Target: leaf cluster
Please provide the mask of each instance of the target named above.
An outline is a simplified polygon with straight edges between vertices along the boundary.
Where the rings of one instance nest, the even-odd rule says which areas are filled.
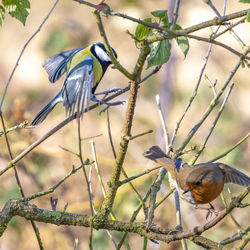
[[[4,22],[5,18],[5,14],[6,12],[10,14],[10,15],[18,20],[24,25],[25,25],[26,20],[30,10],[30,4],[29,0],[2,0],[2,5],[0,5],[0,26],[2,26]]]
[[[154,42],[149,45],[150,49],[150,54],[147,60],[147,69],[153,66],[157,66],[162,65],[168,61],[170,57],[171,53],[171,44],[169,40],[165,39],[163,40]],[[176,30],[182,30],[181,26],[177,24],[173,25],[168,19],[167,10],[157,10],[150,13],[154,16],[143,20],[145,22],[158,25],[160,27]],[[148,36],[159,36],[161,33],[161,31],[148,27],[142,24],[139,24],[136,29],[135,35],[136,43],[147,39]],[[189,43],[187,38],[183,36],[178,37],[174,38],[186,58],[187,54],[189,49]]]

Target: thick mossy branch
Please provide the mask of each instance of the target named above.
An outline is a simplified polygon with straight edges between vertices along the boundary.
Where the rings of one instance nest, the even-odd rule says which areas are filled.
[[[131,130],[133,121],[134,113],[139,85],[141,78],[141,72],[146,59],[150,51],[149,47],[147,45],[143,45],[140,51],[140,54],[134,68],[133,77],[134,82],[131,82],[130,92],[126,114],[121,135],[121,140],[119,150],[116,159],[114,168],[110,179],[108,183],[109,187],[105,198],[102,205],[101,209],[98,214],[94,220],[100,220],[100,219],[104,221],[108,216],[112,208],[118,187],[119,187],[119,181],[124,160],[126,155],[129,142],[129,138],[131,137]]]
[[[68,225],[90,227],[90,223],[96,230],[103,229],[135,233],[139,235],[144,236],[150,239],[160,240],[168,243],[172,241],[180,240],[185,238],[189,238],[196,243],[204,247],[212,249],[224,249],[219,244],[199,236],[201,234],[205,231],[211,228],[219,222],[236,207],[240,207],[243,199],[248,195],[249,191],[247,188],[243,193],[233,199],[228,208],[224,210],[215,218],[204,225],[197,227],[185,232],[179,232],[175,230],[156,228],[158,227],[151,228],[151,232],[147,232],[145,223],[133,222],[125,222],[109,220],[104,221],[102,220],[94,220],[88,215],[84,215],[59,211],[52,211],[38,208],[37,206],[22,201],[22,199],[13,199],[8,201],[0,213],[0,238],[5,231],[10,220],[15,216],[19,216],[25,218],[26,220],[30,220],[47,223],[58,225]]]

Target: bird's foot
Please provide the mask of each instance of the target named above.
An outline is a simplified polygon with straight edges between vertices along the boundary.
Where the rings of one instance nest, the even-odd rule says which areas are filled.
[[[113,106],[122,105],[126,102],[125,101],[121,101],[111,102],[106,102],[102,101],[101,104],[105,104],[107,106],[98,113],[100,114],[104,112],[108,109],[109,109],[109,107]]]
[[[215,210],[214,206],[210,203],[209,202],[210,207],[209,208],[201,207],[197,205],[193,206],[196,208],[194,209],[199,209],[206,210],[207,212],[206,216],[206,220],[208,220],[208,218],[213,216],[214,214],[216,218],[217,215],[218,217],[219,211]]]
[[[206,220],[208,220],[208,218],[213,216],[214,214],[216,218],[217,215],[218,217],[219,211],[215,210],[214,206],[210,203],[209,202],[210,207],[208,208],[207,209]]]
[[[102,92],[96,93],[94,94],[97,95],[103,95],[103,98],[101,99],[105,99],[109,94],[117,92],[123,89],[119,88],[113,88]]]
[[[100,101],[95,95],[90,99],[93,101],[98,103],[98,105],[106,104],[105,105],[107,106],[98,113],[101,114],[101,113],[106,111],[109,107],[114,106],[115,106],[119,105],[124,104],[125,101],[108,102],[107,103],[104,99],[106,98],[104,96]]]

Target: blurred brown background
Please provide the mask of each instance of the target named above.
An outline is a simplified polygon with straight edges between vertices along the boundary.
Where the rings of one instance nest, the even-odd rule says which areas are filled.
[[[91,8],[72,1],[60,1],[54,12],[41,30],[25,51],[7,93],[3,109],[7,128],[12,127],[26,119],[31,121],[40,109],[52,98],[56,95],[61,86],[63,79],[53,85],[49,83],[45,70],[41,66],[46,58],[60,51],[73,48],[83,47],[101,40]],[[144,83],[139,91],[133,129],[133,135],[153,129],[153,133],[139,138],[130,142],[129,149],[124,166],[127,173],[131,176],[155,165],[143,158],[142,153],[154,144],[164,145],[163,137],[154,94],[160,94],[167,123],[171,134],[175,126],[176,122],[182,113],[195,87],[209,44],[189,39],[190,50],[185,60],[182,53],[173,41],[171,59],[159,72]],[[78,153],[77,125],[75,120],[44,142],[18,164],[18,171],[27,196],[35,192],[46,190],[52,186],[72,169],[72,165],[79,166],[79,161],[75,156],[61,149],[60,146]],[[208,161],[228,149],[249,132],[250,102],[249,68],[240,68],[233,79],[235,86],[220,120],[199,161]],[[24,44],[42,22],[54,1],[31,0],[31,10],[24,28],[18,21],[8,16],[0,32],[0,48],[1,52],[0,71],[1,94],[11,71]],[[108,137],[106,113],[99,116],[100,107],[86,114],[82,124],[83,138],[102,134],[95,139],[98,161],[105,184],[109,178],[114,161]],[[135,32],[136,24],[117,17],[103,18],[107,34],[112,46],[117,51],[119,62],[131,72],[139,51],[125,31]],[[89,214],[89,205],[85,182],[82,171],[78,171],[51,195],[59,199],[57,210],[63,210],[65,203],[68,202],[68,212]],[[73,249],[74,239],[79,238],[79,249],[87,249],[88,229],[77,227],[56,226],[42,223],[38,223],[45,249]],[[33,129],[21,129],[10,133],[9,137],[13,154],[17,155],[65,118],[65,109],[59,104],[41,125]],[[0,249],[39,249],[30,223],[21,218],[13,218],[0,242]],[[220,47],[214,47],[205,72],[213,82],[217,80],[217,90],[223,85],[238,61],[236,56]],[[198,95],[192,107],[181,125],[174,148],[178,147],[194,124],[198,121],[213,97],[212,91],[203,76]],[[172,5],[171,1],[112,0],[107,2],[113,10],[142,19],[150,16],[151,11],[161,9],[169,9]],[[182,1],[178,22],[183,28],[214,18],[215,14],[202,0]],[[127,221],[139,203],[129,185],[124,185],[119,190],[116,198],[114,211],[119,220]],[[249,174],[250,149],[250,141],[248,140],[221,161]],[[156,212],[155,223],[160,226],[174,228],[176,224],[173,195]],[[0,187],[1,208],[9,198],[18,197],[18,191],[12,170],[1,176]],[[117,150],[119,145],[120,135],[126,109],[126,105],[110,108],[110,117],[113,139]],[[203,235],[215,241],[219,241],[231,235],[238,230],[229,216],[211,230]],[[205,223],[205,211],[197,211],[190,205],[182,202],[184,230]],[[128,83],[127,79],[116,70],[109,68],[96,92],[115,87],[124,88]],[[210,116],[189,145],[201,146],[218,111],[219,105]],[[114,245],[103,230],[94,233],[94,249],[114,249]],[[153,172],[133,182],[143,197],[157,173]],[[237,209],[232,212],[242,227],[248,226],[250,209]],[[246,44],[250,43],[249,23],[244,23],[234,29]],[[3,169],[9,161],[4,138],[1,137],[0,165]],[[229,33],[218,39],[241,52],[240,45]],[[149,249],[180,249],[180,243],[163,244],[157,245],[149,242]],[[129,235],[130,249],[140,249],[143,241],[139,236]],[[235,1],[230,1],[227,6],[227,13],[238,11],[248,7]],[[42,208],[50,209],[49,195],[31,202]],[[93,189],[96,207],[100,205],[102,194],[99,185],[93,185]],[[83,157],[93,159],[89,140],[85,140],[83,144],[84,150]],[[157,197],[163,196],[170,189],[166,179]],[[210,28],[196,33],[198,35],[207,36],[212,32]],[[243,189],[231,185],[230,188],[235,196]],[[219,198],[213,203],[218,210],[224,208]],[[215,4],[220,12],[223,7],[223,0],[218,0]],[[190,160],[195,153],[184,155],[184,161]],[[124,94],[116,99],[127,101],[128,94]],[[122,233],[112,232],[117,242]],[[93,183],[97,183],[97,176],[93,169]],[[142,222],[145,218],[141,212],[137,219]],[[190,249],[200,249],[200,248],[189,242]],[[225,187],[224,192],[229,202],[230,197]],[[147,75],[151,69],[144,71],[143,75]]]

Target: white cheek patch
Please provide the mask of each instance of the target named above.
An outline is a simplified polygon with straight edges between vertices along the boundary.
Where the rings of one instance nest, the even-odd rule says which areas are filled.
[[[103,61],[111,62],[111,60],[107,53],[100,47],[96,45],[95,48],[95,52],[98,57]]]

